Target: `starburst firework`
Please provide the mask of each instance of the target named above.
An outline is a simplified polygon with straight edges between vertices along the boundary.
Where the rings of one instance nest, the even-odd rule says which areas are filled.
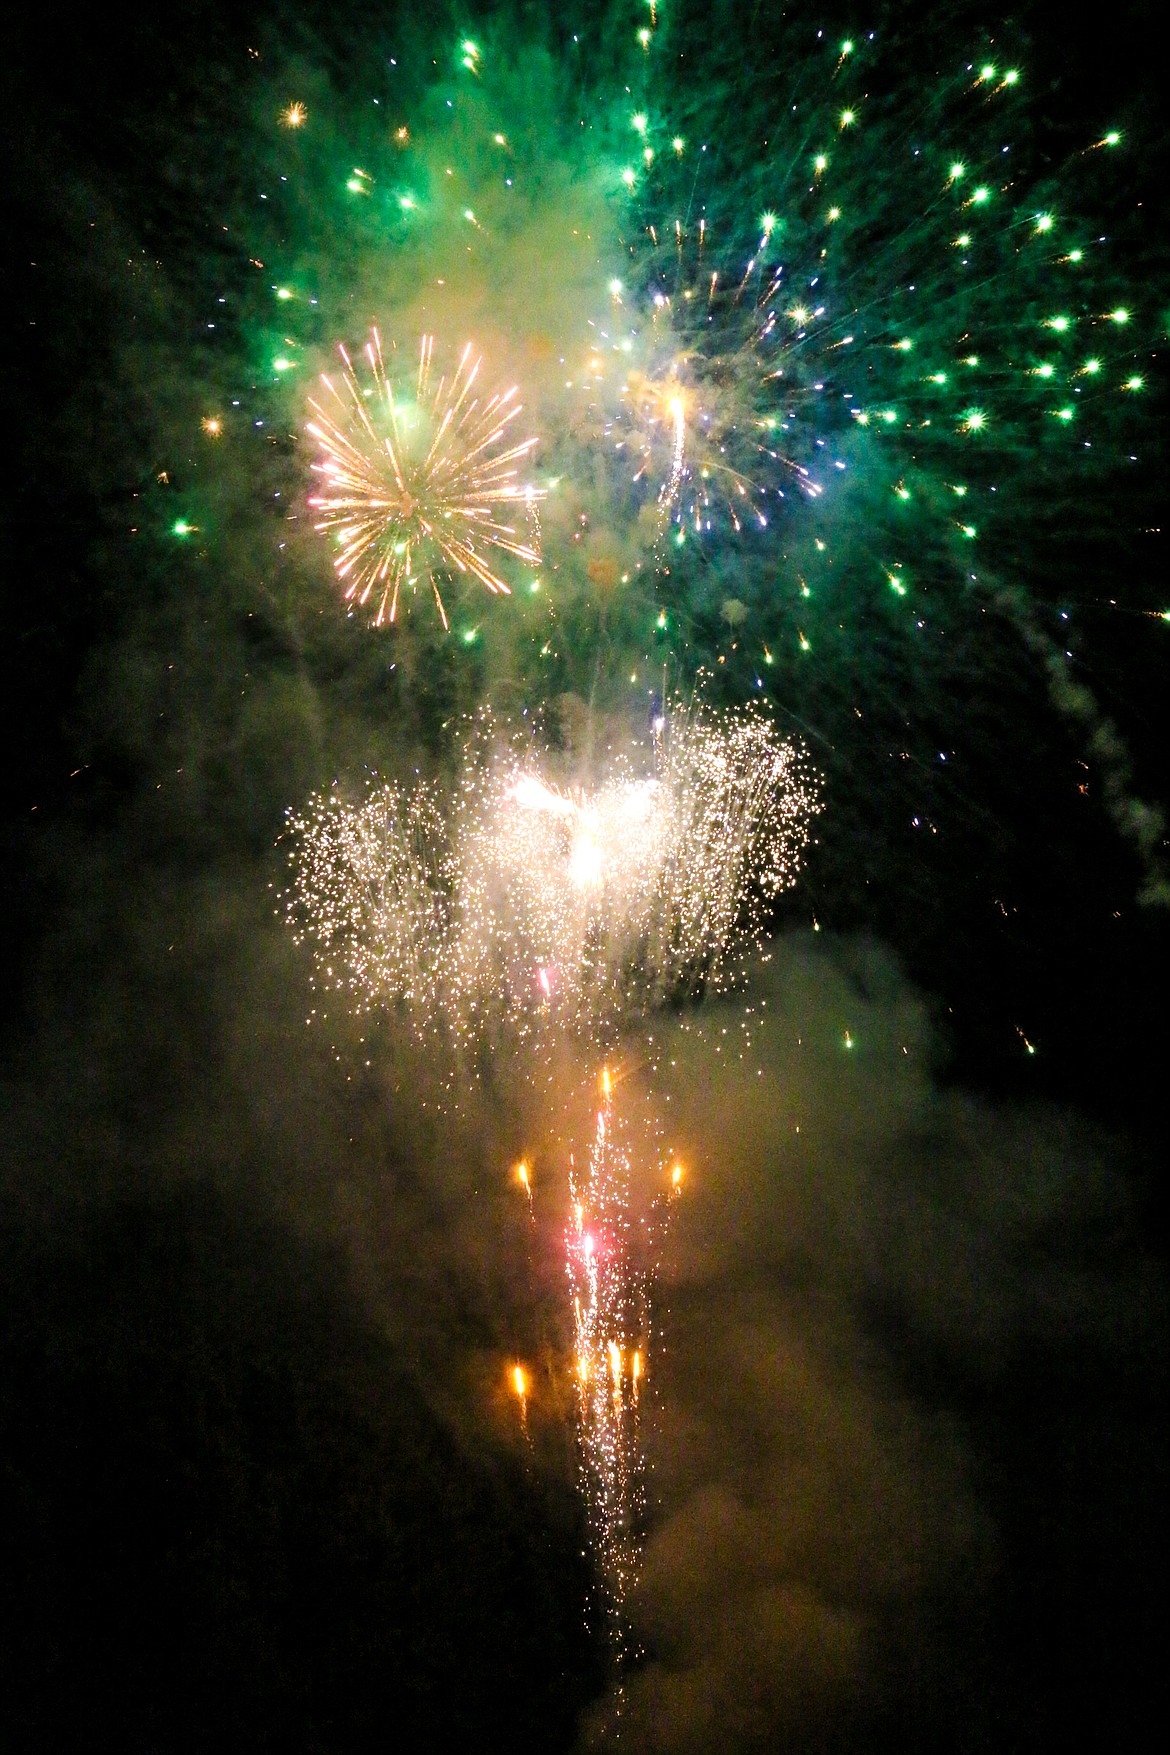
[[[542,490],[518,479],[518,467],[535,448],[535,438],[508,445],[508,429],[521,410],[515,387],[482,399],[473,394],[482,361],[467,344],[453,373],[434,376],[434,337],[423,336],[413,397],[396,397],[377,329],[363,349],[370,380],[363,386],[343,345],[342,390],[322,374],[327,400],[309,399],[316,418],[306,428],[322,449],[313,467],[322,484],[309,502],[318,515],[317,530],[335,535],[340,549],[334,566],[344,586],[345,601],[370,610],[375,625],[396,620],[403,590],[428,582],[445,630],[449,623],[439,581],[471,576],[494,594],[508,594],[511,588],[497,568],[497,555],[508,554],[533,567],[540,561],[534,510]],[[527,539],[500,517],[511,507],[524,508],[530,533]]]

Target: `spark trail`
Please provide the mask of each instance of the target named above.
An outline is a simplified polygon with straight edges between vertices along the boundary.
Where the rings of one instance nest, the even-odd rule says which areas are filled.
[[[570,1159],[569,1222],[566,1231],[566,1267],[574,1321],[576,1393],[582,1488],[601,1571],[608,1589],[609,1632],[619,1658],[626,1648],[625,1605],[637,1573],[645,1495],[642,1452],[638,1433],[640,1392],[650,1340],[650,1263],[643,1260],[630,1212],[630,1151],[615,1110],[613,1080],[607,1068],[599,1080],[602,1100],[596,1115],[595,1135],[582,1171]]]

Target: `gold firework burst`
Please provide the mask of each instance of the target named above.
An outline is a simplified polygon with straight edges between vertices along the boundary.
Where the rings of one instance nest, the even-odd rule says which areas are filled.
[[[471,575],[494,594],[509,594],[510,587],[497,568],[500,553],[537,566],[540,560],[535,508],[544,491],[518,479],[519,467],[538,443],[534,437],[509,445],[509,427],[521,411],[515,387],[483,398],[474,393],[482,360],[468,343],[453,374],[434,375],[434,337],[422,337],[417,375],[411,393],[396,395],[384,361],[380,336],[375,328],[364,350],[369,380],[361,382],[343,345],[341,387],[322,374],[327,399],[309,401],[315,417],[306,428],[322,447],[313,469],[322,485],[309,502],[319,516],[316,529],[334,535],[340,547],[335,563],[347,603],[369,608],[374,625],[395,621],[403,592],[429,584],[445,630],[449,624],[440,584]],[[524,510],[526,533],[503,521],[511,507]]]

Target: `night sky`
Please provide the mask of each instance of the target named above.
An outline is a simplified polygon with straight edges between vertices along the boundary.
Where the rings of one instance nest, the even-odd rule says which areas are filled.
[[[3,1038],[0,1739],[7,1750],[336,1751],[406,1748],[759,1752],[1119,1749],[1164,1715],[1166,1057],[1170,901],[1164,377],[1170,322],[1165,81],[1145,0],[1075,21],[1034,0],[1007,19],[973,6],[806,10],[661,2],[648,5],[444,10],[277,4],[120,7],[82,22],[51,0],[16,21],[3,68],[9,317],[5,333],[3,940],[10,972]],[[604,1598],[578,1482],[563,1261],[564,1141],[585,1055],[538,1090],[504,1054],[449,1103],[449,1068],[389,1010],[358,1015],[285,928],[286,816],[317,793],[450,770],[455,725],[481,705],[537,724],[583,777],[602,740],[637,736],[658,679],[685,696],[702,670],[711,710],[762,700],[822,777],[814,838],[737,990],[681,1000],[628,1031],[629,1092],[654,1095],[688,1175],[659,1257],[644,1438],[649,1488],[618,1718]],[[615,463],[613,436],[565,385],[590,324],[648,310],[669,170],[616,187],[634,104],[711,150],[706,216],[741,273],[775,169],[837,75],[816,34],[880,44],[856,79],[860,157],[834,135],[844,216],[832,258],[778,192],[778,240],[857,312],[894,311],[846,385],[882,407],[935,394],[889,338],[914,332],[915,361],[970,332],[989,357],[987,443],[970,464],[971,563],[946,498],[972,431],[905,421],[887,439],[812,400],[845,367],[815,352],[792,407],[794,458],[839,455],[841,480],[815,505],[781,472],[766,530],[660,530]],[[305,395],[338,339],[361,345],[372,321],[414,350],[421,323],[468,332],[525,386],[546,483],[540,589],[499,600],[456,590],[447,635],[423,597],[393,630],[347,612],[309,510]],[[983,151],[959,127],[1003,133],[1016,174],[1097,250],[1081,306],[1015,226],[987,243],[976,290],[946,303],[910,155]],[[1124,304],[1130,394],[1101,395],[1069,365],[1075,447],[1037,374],[1058,308],[1099,339]],[[741,305],[709,293],[710,397],[744,407]],[[990,54],[1025,69],[1009,123],[946,82]],[[521,1151],[537,1165],[532,1216],[508,1171]],[[524,1432],[507,1374],[521,1358],[532,1378]]]

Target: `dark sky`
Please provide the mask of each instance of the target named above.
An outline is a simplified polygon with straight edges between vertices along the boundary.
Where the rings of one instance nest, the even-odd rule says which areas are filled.
[[[381,32],[428,42],[435,25],[333,8],[209,4],[167,14],[123,7],[81,23],[52,3],[26,12],[6,60],[5,228],[12,265],[2,384],[7,432],[2,936],[12,971],[4,1026],[0,1422],[4,1538],[0,1737],[10,1750],[321,1751],[468,1745],[549,1752],[593,1745],[609,1720],[610,1677],[572,1458],[555,1126],[497,1077],[446,1118],[420,1102],[440,1075],[433,1058],[332,1008],[310,1029],[310,969],[274,914],[283,812],[317,786],[437,758],[442,716],[493,681],[432,641],[409,688],[377,638],[335,614],[330,580],[274,567],[258,499],[297,465],[291,447],[242,470],[217,504],[225,539],[205,550],[124,536],[139,504],[162,526],[186,489],[157,481],[208,394],[227,399],[237,369],[190,342],[191,319],[225,270],[215,229],[237,192],[249,47],[349,92]],[[950,722],[967,777],[927,800],[952,831],[929,849],[895,825],[907,796],[875,744],[844,742],[826,686],[809,747],[826,772],[826,810],[800,886],[779,910],[773,957],[750,976],[771,1017],[750,1059],[730,1057],[743,997],[669,1017],[661,1091],[689,1184],[662,1256],[644,1575],[632,1612],[642,1655],[627,1679],[623,1740],[634,1751],[1050,1750],[1131,1744],[1164,1709],[1161,1551],[1165,1537],[1165,907],[1139,900],[1166,842],[1118,832],[1124,809],[1168,803],[1164,628],[1122,612],[1085,617],[1076,658],[1092,707],[1054,682],[1009,617],[935,693],[890,669],[873,700],[910,699],[923,740]],[[1037,107],[1054,143],[1105,112],[1144,140],[1134,197],[1163,205],[1128,261],[1135,285],[1166,314],[1165,127],[1149,5],[1074,20],[1033,3],[1014,17],[1044,76]],[[1070,600],[1162,601],[1163,444],[1151,414],[1139,487],[1102,507],[1091,538],[1017,553],[1024,579],[1062,574]],[[545,1155],[531,1230],[505,1168],[531,1140]],[[522,1442],[503,1373],[517,1355],[532,1361],[531,1443]]]

